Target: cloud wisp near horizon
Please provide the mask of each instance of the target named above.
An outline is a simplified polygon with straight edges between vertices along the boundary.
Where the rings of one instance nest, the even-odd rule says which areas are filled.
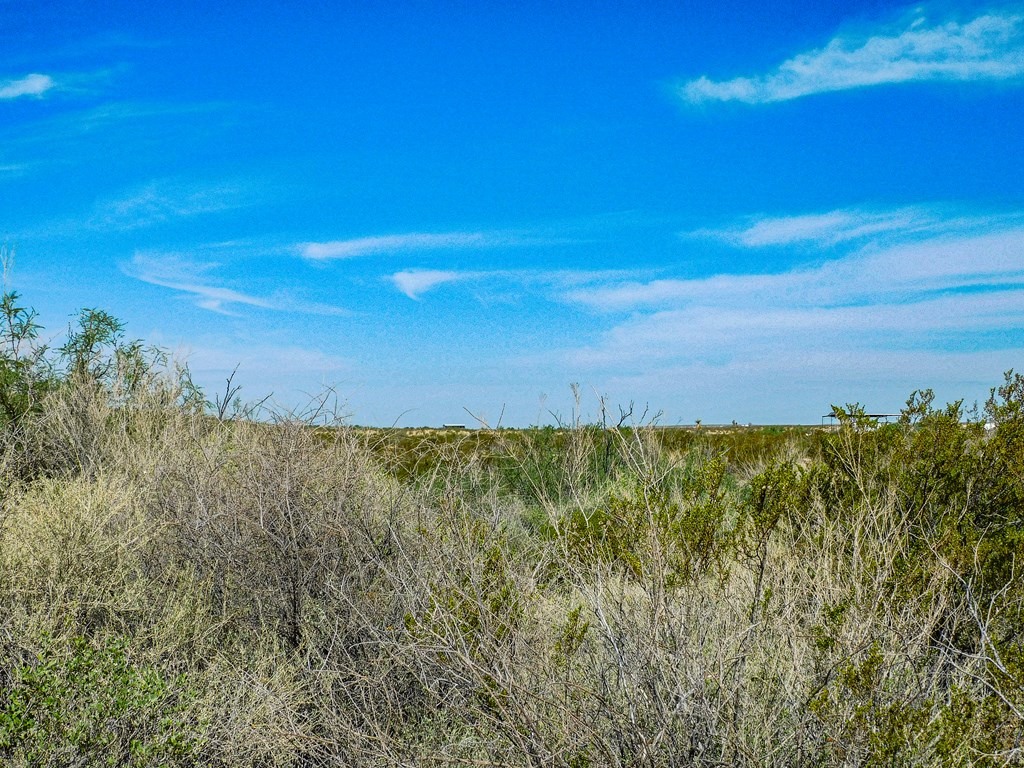
[[[980,15],[966,22],[951,21],[935,24],[918,8],[911,20],[898,29],[837,36],[822,48],[793,56],[765,75],[716,81],[704,76],[681,85],[679,93],[691,105],[719,101],[737,101],[749,104],[763,104],[790,100],[815,94],[873,86],[921,81],[955,81],[1020,80],[1024,74],[1024,14],[1002,10]]]

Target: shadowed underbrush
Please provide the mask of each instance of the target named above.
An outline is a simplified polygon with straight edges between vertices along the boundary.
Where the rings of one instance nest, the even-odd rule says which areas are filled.
[[[324,420],[323,401],[303,414],[262,411],[259,419],[206,403],[185,372],[121,337],[119,325],[102,314],[84,314],[59,355],[35,347],[30,318],[8,294],[3,345],[0,475],[0,760],[9,765],[323,766],[340,765],[689,766],[1011,765],[1024,758],[1024,540],[1024,378],[1010,373],[976,417],[915,392],[898,423],[879,426],[849,407],[835,431],[743,434],[717,440],[640,425],[570,423],[558,429],[456,433],[372,433]]]

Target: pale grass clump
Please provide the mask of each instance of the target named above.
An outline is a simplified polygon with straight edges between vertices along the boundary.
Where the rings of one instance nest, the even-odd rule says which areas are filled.
[[[114,479],[75,479],[60,481],[46,478],[33,484],[6,508],[1,552],[6,603],[11,608],[7,620],[39,622],[39,631],[60,635],[80,629],[102,628],[125,633],[140,613],[149,612],[147,586],[142,571],[142,557],[153,531],[129,491]]]

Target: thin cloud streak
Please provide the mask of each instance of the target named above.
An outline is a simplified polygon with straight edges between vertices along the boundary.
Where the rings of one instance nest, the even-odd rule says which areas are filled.
[[[298,300],[280,291],[269,297],[258,297],[212,283],[205,275],[222,265],[215,263],[193,263],[175,254],[160,254],[136,253],[131,262],[121,267],[123,273],[143,282],[177,291],[191,296],[198,307],[221,314],[230,316],[238,314],[229,310],[229,306],[238,305],[273,311],[342,316],[351,314],[349,310],[329,305]]]
[[[528,232],[513,230],[492,230],[488,231],[460,231],[435,233],[417,232],[372,236],[343,240],[302,242],[293,246],[293,251],[310,261],[328,261],[375,255],[395,255],[420,252],[466,251],[508,247],[545,246],[575,242],[564,238],[550,236],[542,232]]]
[[[778,273],[719,275],[696,279],[662,279],[646,282],[635,281],[575,290],[566,294],[567,300],[605,311],[624,311],[684,303],[721,306],[750,302],[754,296],[758,305],[819,306],[884,301],[898,296],[908,301],[930,292],[1012,284],[1024,279],[1024,226],[1010,226],[985,233],[936,235],[920,241],[894,243],[884,246],[873,243],[840,258],[833,258],[813,267]]]
[[[902,238],[918,238],[944,232],[990,231],[995,228],[1024,223],[1022,214],[1005,214],[980,216],[950,215],[939,208],[924,206],[909,206],[889,210],[874,210],[863,208],[844,208],[839,210],[793,216],[760,216],[751,218],[737,225],[715,229],[697,229],[680,233],[683,239],[717,240],[737,248],[763,248],[773,246],[809,245],[821,248],[834,246],[854,241],[879,241],[884,235]]]
[[[737,101],[749,104],[762,104],[784,101],[814,94],[872,86],[919,81],[966,81],[1018,79],[1024,74],[1024,14],[991,12],[963,24],[952,21],[931,26],[921,14],[897,34],[883,32],[869,36],[835,37],[823,48],[800,54],[782,63],[776,70],[764,75],[716,81],[704,76],[686,83],[679,90],[680,97],[693,105],[717,101]]]
[[[172,226],[199,216],[227,212],[258,205],[262,202],[261,191],[251,182],[222,181],[204,182],[183,181],[175,179],[157,179],[127,190],[118,196],[97,200],[90,209],[73,218],[44,221],[20,232],[20,236],[36,238],[65,237],[82,233],[103,232],[128,232],[165,225]]]
[[[1024,329],[1024,281],[1013,290],[962,296],[940,296],[909,303],[877,303],[869,305],[828,307],[758,307],[754,305],[721,309],[705,305],[663,311],[631,318],[613,327],[596,345],[567,352],[571,364],[590,367],[663,361],[740,360],[783,359],[813,351],[848,350],[877,350],[895,346],[916,350],[949,336]]]
[[[850,241],[892,233],[924,232],[939,229],[963,228],[965,221],[950,222],[936,212],[925,207],[917,206],[884,211],[852,208],[821,213],[776,217],[757,217],[737,226],[718,229],[703,229],[682,233],[684,238],[716,239],[737,247],[751,248],[810,244],[817,246],[831,246]],[[978,222],[986,224],[992,220],[986,217]]]
[[[625,278],[636,273],[623,270],[498,270],[460,271],[429,269],[406,269],[390,275],[387,279],[411,299],[418,300],[425,293],[445,284],[483,281],[494,282],[503,281],[523,285],[543,286],[563,290],[567,288]]]
[[[367,237],[345,240],[322,242],[308,242],[299,244],[298,249],[303,257],[311,260],[320,261],[351,258],[369,255],[407,253],[417,251],[446,250],[479,248],[503,244],[508,240],[479,232],[451,232],[449,233],[411,233],[392,235]]]
[[[33,73],[19,79],[0,81],[0,100],[9,100],[27,96],[41,97],[48,91],[54,88],[56,84],[53,78],[48,75]]]
[[[239,304],[257,307],[263,309],[276,309],[270,302],[229,289],[199,284],[180,283],[169,281],[163,281],[152,279],[139,278],[147,282],[196,296],[196,304],[201,308],[226,315],[235,315],[224,308],[224,304]]]

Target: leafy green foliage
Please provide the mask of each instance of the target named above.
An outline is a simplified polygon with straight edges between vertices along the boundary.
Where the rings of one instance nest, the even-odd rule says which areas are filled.
[[[741,509],[740,543],[744,551],[750,556],[765,549],[773,532],[782,521],[794,519],[806,501],[804,483],[798,468],[792,462],[779,462],[770,464],[750,480]]]
[[[10,686],[0,693],[0,754],[8,764],[42,766],[86,764],[100,766],[151,766],[192,764],[202,744],[202,729],[189,714],[188,706],[191,696],[182,677],[168,677],[152,666],[131,661],[123,642],[112,640],[96,645],[81,637],[75,637],[67,648],[48,641],[36,662],[16,668]]]
[[[562,538],[569,553],[583,561],[615,563],[637,579],[666,578],[671,585],[686,583],[725,563],[733,540],[728,518],[728,506],[723,484],[726,466],[720,458],[696,463],[685,473],[675,493],[663,486],[637,483],[626,493],[613,493],[605,504],[591,512],[577,508],[570,511],[559,525],[557,535]]]
[[[19,293],[5,291],[0,298],[0,419],[11,425],[16,425],[24,415],[37,406],[40,399],[54,384],[46,355],[46,347],[38,343],[39,326],[34,311],[20,304]]]
[[[834,684],[811,702],[810,707],[822,721],[827,733],[826,750],[845,763],[873,765],[906,766],[915,764],[926,741],[929,712],[927,702],[905,699],[886,690],[891,671],[886,669],[886,658],[877,644],[872,644],[859,659],[849,661],[839,669]]]

